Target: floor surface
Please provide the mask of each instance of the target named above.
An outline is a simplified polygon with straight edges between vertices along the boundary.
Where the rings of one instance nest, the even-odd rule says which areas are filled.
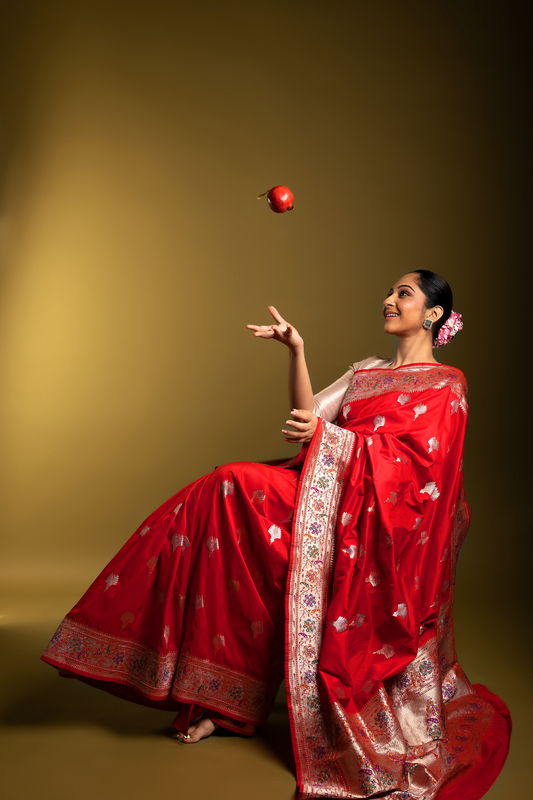
[[[294,797],[295,777],[288,717],[281,692],[267,726],[252,739],[217,735],[194,746],[181,745],[169,736],[173,714],[144,708],[118,699],[73,680],[60,679],[55,671],[38,659],[60,620],[78,598],[77,591],[38,592],[34,590],[13,592],[0,603],[1,644],[0,795],[4,800],[65,800],[72,797],[78,800],[143,800],[150,797],[170,796],[179,800],[233,799],[290,800]],[[510,623],[487,615],[477,620],[474,638],[469,616],[456,622],[461,663],[473,681],[483,683],[502,696],[510,707],[515,726],[510,756],[501,777],[485,797],[489,800],[505,800],[529,797],[530,721],[533,716],[533,695],[528,675],[530,661],[523,644]]]

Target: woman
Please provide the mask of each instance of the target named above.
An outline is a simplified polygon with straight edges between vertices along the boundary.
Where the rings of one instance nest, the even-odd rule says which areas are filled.
[[[466,382],[460,370],[437,363],[432,348],[448,342],[462,325],[452,309],[452,293],[446,281],[434,273],[420,269],[402,277],[383,301],[385,331],[399,338],[395,359],[370,358],[356,364],[330,388],[313,398],[301,335],[271,307],[276,325],[247,327],[259,338],[276,339],[289,348],[291,417],[283,431],[287,441],[305,445],[299,455],[281,466],[239,463],[223,466],[180,491],[145,521],[64,620],[42,658],[62,671],[139,703],[178,711],[174,724],[183,743],[195,743],[219,725],[250,736],[265,721],[285,672],[300,797],[366,797],[463,799],[482,797],[506,760],[511,720],[503,703],[482,686],[471,686],[456,660],[451,615],[457,554],[468,528],[469,512],[463,494],[462,453],[467,411]]]

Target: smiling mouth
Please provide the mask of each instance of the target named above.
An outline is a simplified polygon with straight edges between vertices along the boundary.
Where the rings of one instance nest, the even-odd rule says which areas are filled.
[[[397,317],[400,315],[398,314],[386,314],[385,317],[385,319],[394,318],[392,317]]]

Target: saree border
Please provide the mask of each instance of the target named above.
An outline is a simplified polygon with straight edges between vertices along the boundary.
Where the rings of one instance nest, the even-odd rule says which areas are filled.
[[[180,657],[171,697],[178,702],[184,702],[215,709],[222,714],[227,714],[253,726],[263,725],[267,721],[271,706],[276,696],[278,684],[272,685],[250,675],[221,664],[197,657],[183,652]]]
[[[139,643],[96,630],[66,617],[60,625],[41,658],[56,667],[73,671],[87,677],[126,685],[150,699],[166,699],[171,690],[178,658],[178,651],[171,651],[166,654],[160,654]]]
[[[336,521],[345,475],[353,456],[356,434],[319,419],[319,425],[308,450],[301,478],[294,522],[286,601],[286,672],[288,703],[300,798],[320,796],[332,790],[337,794],[348,790],[342,771],[336,767],[334,744],[331,738],[318,689],[318,666],[326,619],[333,566]]]
[[[420,392],[428,390],[439,390],[448,387],[458,400],[458,405],[464,414],[468,415],[468,406],[466,398],[468,390],[468,386],[464,375],[459,369],[445,365],[407,365],[396,370],[371,369],[355,371],[341,403],[341,409],[348,403],[371,398],[393,392]],[[385,371],[393,374],[383,375]]]

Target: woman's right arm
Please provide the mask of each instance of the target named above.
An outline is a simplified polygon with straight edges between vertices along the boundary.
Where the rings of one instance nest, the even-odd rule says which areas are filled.
[[[267,326],[247,325],[246,327],[254,332],[254,337],[277,340],[289,348],[289,401],[292,409],[299,409],[313,411],[314,405],[313,391],[305,358],[303,339],[295,328],[283,319],[275,307],[269,305],[269,310],[277,323]]]
[[[283,319],[275,307],[269,305],[269,310],[277,323],[269,326],[246,325],[253,332],[254,337],[266,339],[275,339],[289,348],[289,399],[294,419],[286,422],[291,428],[290,432],[286,430],[282,432],[290,437],[287,441],[301,443],[311,439],[317,424],[317,418],[313,411],[314,407],[314,398],[310,379],[305,357],[303,339],[295,328]]]

